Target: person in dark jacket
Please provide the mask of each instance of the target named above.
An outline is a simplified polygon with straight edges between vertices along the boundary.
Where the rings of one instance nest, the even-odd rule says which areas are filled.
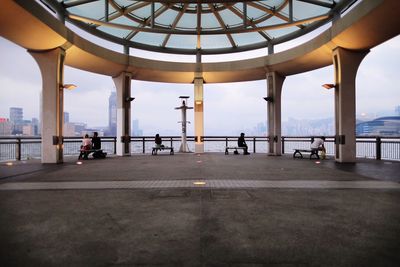
[[[238,139],[238,147],[243,147],[244,149],[243,148],[244,152],[244,155],[248,155],[251,153],[248,153],[248,146],[247,146],[244,136],[246,135],[243,133],[241,133],[239,138]]]
[[[92,144],[92,148],[95,149],[101,149],[101,140],[99,136],[98,138],[98,132],[94,132],[93,135],[92,139],[91,140]]]

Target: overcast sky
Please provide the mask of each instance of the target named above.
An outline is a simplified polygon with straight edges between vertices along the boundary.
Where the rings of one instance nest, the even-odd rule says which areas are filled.
[[[266,121],[266,102],[261,98],[267,95],[266,80],[224,84],[204,84],[204,98],[205,134],[234,134],[254,127],[258,123]],[[394,115],[395,106],[400,105],[400,37],[397,37],[373,49],[366,57],[359,68],[356,84],[357,88],[357,113],[359,118],[363,112],[368,116]],[[9,117],[9,107],[22,107],[24,111],[24,120],[39,116],[39,97],[41,89],[41,76],[38,66],[31,56],[22,48],[0,37],[0,117]],[[193,106],[193,84],[171,84],[137,81],[132,81],[131,95],[137,98],[132,103],[132,119],[138,119],[144,135],[152,135],[158,132],[163,135],[172,134],[179,134],[180,113],[173,108],[180,105],[178,97],[182,95],[189,95]],[[334,117],[333,92],[322,88],[320,84],[333,82],[333,68],[331,66],[319,70],[287,77],[284,83],[282,99],[282,118],[311,119]],[[108,98],[114,87],[113,80],[109,77],[66,67],[64,83],[75,83],[79,87],[72,91],[65,91],[65,111],[70,113],[70,121],[86,123],[90,126],[108,126]],[[193,133],[193,110],[188,110],[188,118],[192,123],[188,128],[189,135]],[[251,53],[255,56],[261,56],[264,51],[260,50]],[[231,57],[232,61],[239,57]],[[172,55],[166,55],[167,60]]]

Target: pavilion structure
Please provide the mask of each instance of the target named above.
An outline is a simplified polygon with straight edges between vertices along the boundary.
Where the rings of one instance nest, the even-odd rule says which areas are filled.
[[[0,11],[0,35],[28,50],[39,66],[43,80],[42,99],[42,163],[63,163],[63,91],[64,87],[63,70],[65,65],[92,72],[107,75],[113,79],[117,92],[117,155],[130,155],[131,79],[151,81],[194,84],[195,139],[195,153],[204,152],[204,145],[201,138],[204,134],[203,115],[204,106],[203,87],[205,83],[235,82],[265,79],[268,98],[268,119],[269,155],[281,155],[281,93],[286,76],[302,73],[334,64],[333,85],[335,93],[335,142],[336,146],[335,159],[339,162],[354,162],[356,155],[355,124],[355,83],[358,67],[371,48],[380,44],[400,33],[400,0],[293,0],[235,1],[188,0],[172,1],[153,0],[141,1],[119,0],[44,0],[38,1],[2,0]],[[197,59],[194,63],[168,62],[136,57],[129,54],[130,48],[135,48],[164,53],[194,55]],[[202,63],[202,55],[242,52],[265,47],[265,54],[252,59],[213,63]],[[327,29],[314,38],[294,48],[274,54],[274,46],[315,30],[324,25],[330,25]],[[69,22],[92,34],[121,45],[123,53],[119,53],[100,46],[80,36],[68,27]]]

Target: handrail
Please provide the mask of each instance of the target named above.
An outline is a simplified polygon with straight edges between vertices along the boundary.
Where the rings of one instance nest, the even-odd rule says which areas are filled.
[[[356,136],[357,153],[357,157],[380,159],[400,160],[400,136],[392,136],[388,137],[376,136]],[[9,160],[19,160],[33,158],[40,158],[41,154],[41,136],[0,136],[0,161]],[[315,136],[281,136],[282,154],[293,152],[293,148],[308,148],[310,143]],[[207,145],[209,152],[222,151],[231,142],[236,142],[239,136],[202,136],[201,140]],[[151,152],[151,148],[154,143],[154,136],[131,136],[131,149],[133,154],[138,153],[146,154]],[[249,146],[249,150],[253,149],[253,153],[267,153],[269,142],[269,136],[246,136],[245,139]],[[78,153],[82,137],[63,137],[64,151],[64,155],[74,155]],[[116,154],[117,137],[113,136],[105,136],[101,138],[104,149],[111,154]],[[181,136],[162,136],[164,143],[171,147],[180,145],[181,140]],[[335,147],[335,136],[326,136],[325,142],[328,155],[334,155]],[[196,140],[196,136],[187,136],[188,144],[192,146]]]

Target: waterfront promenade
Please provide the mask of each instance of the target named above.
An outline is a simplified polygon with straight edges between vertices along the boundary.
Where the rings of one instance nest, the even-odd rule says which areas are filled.
[[[102,160],[87,160],[78,166],[76,157],[66,157],[64,164],[41,164],[39,160],[13,162],[12,167],[0,162],[0,257],[2,266],[217,266],[250,267],[273,266],[400,266],[400,230],[400,162],[360,160],[355,164],[339,164],[330,159],[324,161],[293,159],[289,156],[269,157],[264,154],[238,155],[225,155],[221,153],[179,154],[173,155],[136,155],[129,157],[112,157]]]

